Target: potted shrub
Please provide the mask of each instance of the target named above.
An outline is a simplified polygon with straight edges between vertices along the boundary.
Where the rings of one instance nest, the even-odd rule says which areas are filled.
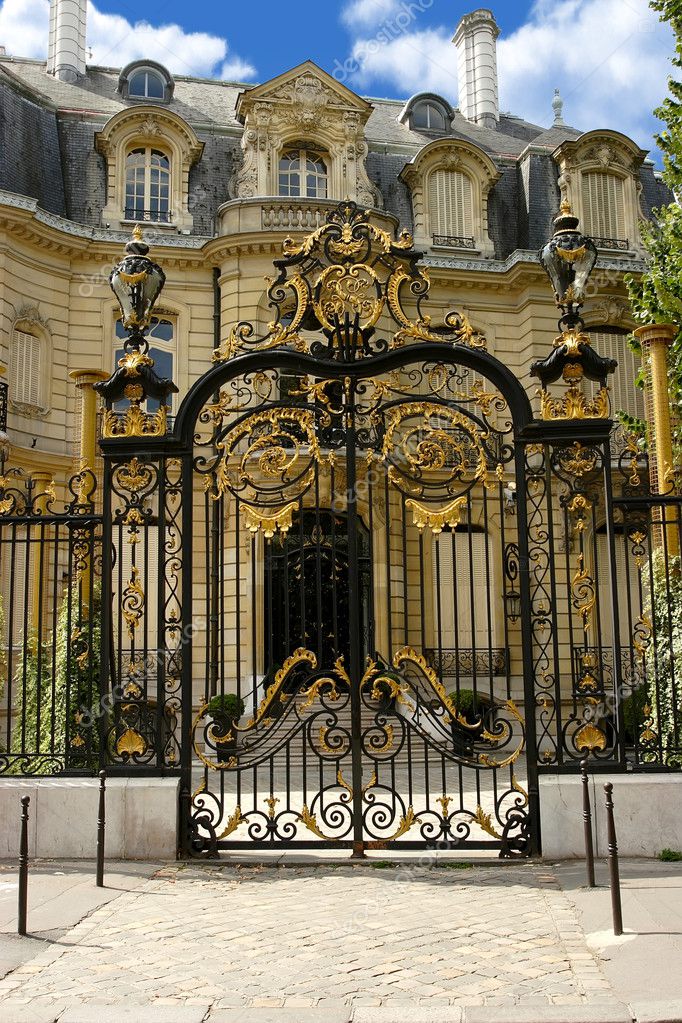
[[[449,700],[455,707],[459,715],[463,717],[469,725],[476,725],[476,728],[466,728],[454,718],[451,723],[451,728],[455,752],[464,756],[473,756],[473,742],[479,738],[484,729],[493,705],[490,697],[467,688],[463,688],[458,691],[454,691],[449,694]]]
[[[237,743],[237,734],[232,726],[238,722],[244,711],[244,701],[234,693],[223,693],[212,697],[207,706],[207,714],[212,718],[211,739],[215,743],[218,762],[227,762],[234,753]]]

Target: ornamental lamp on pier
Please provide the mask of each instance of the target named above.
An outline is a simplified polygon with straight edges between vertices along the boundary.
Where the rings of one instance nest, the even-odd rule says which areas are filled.
[[[148,257],[149,247],[143,240],[141,229],[138,224],[134,229],[132,240],[125,245],[126,256],[114,267],[110,276],[110,285],[120,307],[122,322],[127,334],[124,343],[124,354],[112,376],[94,387],[106,402],[103,425],[103,437],[143,437],[164,436],[167,427],[168,396],[178,390],[172,380],[159,377],[154,368],[154,361],[149,354],[147,332],[152,322],[153,311],[166,281],[163,269]],[[159,401],[158,411],[150,412],[145,409],[148,399]],[[119,410],[114,406],[124,401],[128,402],[127,408]]]
[[[532,364],[530,372],[540,380],[542,387],[540,392],[542,417],[546,420],[608,418],[610,413],[607,377],[617,366],[616,360],[604,358],[593,349],[580,314],[585,297],[586,287],[598,255],[594,242],[580,231],[578,218],[572,213],[568,203],[564,202],[554,222],[554,235],[539,253],[539,259],[552,284],[557,306],[562,315],[559,321],[560,334],[555,338],[552,350],[545,358]],[[561,378],[568,386],[563,398],[551,397],[547,387]],[[583,378],[598,383],[600,388],[591,400],[582,391]]]

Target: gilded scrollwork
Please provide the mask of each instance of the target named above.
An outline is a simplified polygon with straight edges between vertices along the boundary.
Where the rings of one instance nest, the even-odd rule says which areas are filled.
[[[214,353],[214,361],[222,362],[248,350],[266,351],[282,347],[322,355],[323,342],[307,340],[306,330],[324,331],[327,338],[326,357],[343,361],[365,358],[411,342],[427,341],[485,349],[485,338],[472,326],[466,316],[451,310],[440,324],[422,308],[430,290],[429,274],[419,263],[420,255],[414,250],[412,237],[404,231],[395,239],[373,221],[370,213],[348,200],[331,210],[325,222],[300,243],[285,239],[283,258],[275,262],[280,274],[269,283],[268,296],[277,313],[264,336],[256,336],[253,326],[246,322],[237,323]],[[397,328],[389,337],[380,337],[376,330],[385,311]],[[417,306],[414,316],[406,309],[407,300]]]

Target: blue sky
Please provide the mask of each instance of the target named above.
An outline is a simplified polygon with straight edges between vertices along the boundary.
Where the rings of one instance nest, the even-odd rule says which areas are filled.
[[[131,0],[98,0],[88,9],[88,41],[94,63],[120,66],[137,57],[154,57],[177,74],[193,74],[244,81],[264,81],[309,57],[361,94],[404,98],[421,89],[431,89],[457,102],[456,57],[451,39],[459,18],[478,6],[461,0],[341,0],[326,4],[316,0],[298,0],[287,4],[270,0],[231,0],[219,4],[211,0],[145,0],[143,22],[139,21],[140,5]],[[564,119],[578,128],[614,127],[650,150],[657,125],[651,111],[665,95],[673,47],[672,33],[641,0],[492,0],[490,5],[501,28],[498,50],[501,108],[543,125],[551,124],[553,91],[559,86],[565,103]],[[0,44],[16,56],[45,57],[49,0],[2,0],[0,7]]]

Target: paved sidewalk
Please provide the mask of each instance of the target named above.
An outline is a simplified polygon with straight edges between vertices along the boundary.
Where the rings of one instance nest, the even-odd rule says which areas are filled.
[[[477,863],[469,869],[376,861],[368,865],[332,864],[280,867],[203,864],[109,865],[106,890],[96,892],[91,866],[45,864],[32,869],[28,927],[40,927],[42,940],[12,936],[15,870],[0,866],[0,953],[11,941],[16,960],[0,983],[0,1019],[5,1023],[98,1023],[144,1021],[170,1023],[353,1023],[451,1023],[466,1014],[467,1023],[621,1023],[682,1020],[681,962],[682,872],[677,865],[623,863],[625,923],[643,930],[615,943],[608,930],[609,890],[584,891],[582,868],[571,865]],[[677,1008],[647,1001],[652,997],[679,1001]],[[640,917],[645,905],[653,916],[649,922]]]

